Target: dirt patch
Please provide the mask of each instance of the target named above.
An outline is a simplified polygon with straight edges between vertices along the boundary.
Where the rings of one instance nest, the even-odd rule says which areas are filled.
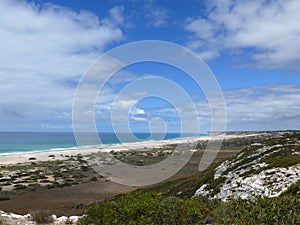
[[[31,192],[26,192],[18,194],[16,193],[7,193],[6,195],[10,199],[6,201],[0,201],[0,208],[5,211],[20,214],[26,214],[41,210],[47,211],[58,216],[82,215],[88,205],[111,198],[116,195],[129,192],[135,190],[135,187],[130,187],[114,183],[109,181],[106,182],[100,181],[90,182],[69,187],[50,189],[41,188]]]

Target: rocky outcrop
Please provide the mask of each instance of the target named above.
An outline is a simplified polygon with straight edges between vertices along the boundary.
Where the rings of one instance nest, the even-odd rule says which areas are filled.
[[[253,144],[241,152],[231,159],[225,161],[218,166],[214,170],[213,180],[204,184],[195,192],[194,197],[199,196],[207,196],[225,201],[238,198],[245,199],[255,196],[272,197],[278,196],[294,183],[300,180],[300,156],[299,133],[289,132],[285,132],[267,139],[260,143]]]
[[[229,200],[233,198],[239,198],[246,199],[252,196],[258,196],[258,195],[266,197],[275,197],[279,195],[288,189],[288,187],[299,180],[300,180],[300,164],[286,168],[276,168],[264,170],[258,174],[254,174],[250,176],[244,177],[235,176],[235,174],[231,174],[227,179],[225,183],[220,187],[220,192],[214,197],[221,199],[225,201]]]

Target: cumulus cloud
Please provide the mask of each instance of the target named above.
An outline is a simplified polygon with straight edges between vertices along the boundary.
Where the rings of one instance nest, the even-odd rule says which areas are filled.
[[[295,68],[299,69],[300,55],[300,13],[300,2],[296,0],[290,0],[286,1],[282,0],[269,1],[265,0],[249,1],[243,1],[231,0],[221,1],[213,0],[208,3],[207,8],[207,17],[187,18],[185,29],[191,33],[190,39],[188,43],[189,47],[199,52],[200,56],[206,59],[211,59],[217,57],[222,51],[229,51],[231,54],[240,56],[244,52],[252,65],[264,68]],[[251,49],[251,52],[246,50]]]
[[[84,11],[76,11],[63,7],[51,4],[37,4],[33,2],[10,0],[2,0],[0,4],[0,34],[1,38],[0,47],[0,93],[2,97],[0,101],[0,118],[1,129],[26,129],[26,125],[22,126],[16,121],[21,118],[28,123],[31,119],[48,121],[52,118],[66,118],[70,113],[75,89],[78,81],[86,68],[103,50],[109,44],[120,40],[124,37],[120,27],[123,21],[123,7],[113,7],[102,19],[90,12]],[[29,126],[38,129],[38,124],[33,123]],[[49,128],[52,124],[43,127]]]

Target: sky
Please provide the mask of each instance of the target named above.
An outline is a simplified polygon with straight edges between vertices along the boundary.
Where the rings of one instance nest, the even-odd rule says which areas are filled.
[[[130,0],[45,0],[0,0],[0,131],[72,131],[72,109],[77,86],[88,67],[105,52],[126,43],[145,40],[159,40],[172,42],[190,49],[206,63],[215,76],[222,91],[226,108],[226,130],[267,130],[300,129],[300,1],[296,0],[209,0],[191,0],[187,1],[171,0],[152,0],[148,1]],[[212,117],[210,107],[203,91],[183,72],[170,66],[152,62],[145,62],[123,68],[107,81],[95,105],[95,123],[100,132],[124,131],[124,120],[133,132],[165,131],[170,132],[180,132],[182,119],[188,123],[192,123],[195,116],[200,122],[201,132],[210,131]],[[172,81],[188,93],[197,111],[197,115],[190,114],[190,106],[181,101],[180,105],[174,106],[170,100],[151,96],[146,90],[149,85],[155,90],[157,85],[152,82],[141,84],[140,88],[144,93],[133,92],[125,94],[121,91],[136,80],[149,77],[162,77]],[[123,98],[115,99],[122,92]],[[173,93],[180,100],[180,94]],[[115,124],[111,123],[113,115]]]

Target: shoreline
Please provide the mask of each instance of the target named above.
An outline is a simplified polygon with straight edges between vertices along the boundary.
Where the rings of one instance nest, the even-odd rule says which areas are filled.
[[[217,140],[223,139],[243,137],[256,135],[258,134],[247,134],[249,135],[241,134],[229,134],[225,135],[220,135],[192,137],[186,137],[173,139],[163,140],[149,140],[136,142],[132,142],[119,144],[109,144],[105,145],[81,147],[73,148],[69,148],[62,150],[49,150],[33,152],[15,153],[4,155],[0,155],[0,164],[5,165],[21,163],[25,163],[43,161],[67,160],[71,156],[75,156],[79,154],[83,156],[89,155],[94,153],[116,151],[123,151],[144,149],[151,148],[159,148],[168,145],[177,144],[192,143],[200,141]]]
[[[3,156],[13,155],[26,154],[33,154],[43,152],[52,152],[63,151],[76,150],[94,148],[101,148],[109,146],[122,145],[126,144],[125,145],[134,143],[138,143],[150,141],[168,141],[188,139],[192,138],[207,137],[212,136],[216,136],[218,135],[207,134],[201,133],[200,136],[190,136],[176,137],[167,139],[159,140],[152,139],[148,139],[137,141],[132,141],[121,143],[102,143],[98,145],[87,145],[79,147],[76,145],[68,147],[62,147],[52,148],[38,149],[32,150],[28,149],[23,151],[17,151],[0,153],[0,157]]]
[[[201,140],[208,140],[207,136],[199,137],[187,137],[174,139],[162,140],[149,140],[136,142],[132,142],[116,144],[104,144],[96,146],[75,147],[58,150],[46,150],[27,152],[23,152],[4,154],[0,154],[0,164],[5,165],[32,162],[43,161],[66,160],[70,157],[67,156],[74,156],[80,154],[84,156],[99,152],[122,151],[131,150],[135,150],[143,148],[158,148],[164,146],[164,145],[177,144],[189,142],[195,142]],[[30,158],[35,158],[35,160],[30,160]],[[50,155],[54,156],[56,157],[50,157]]]
[[[139,142],[152,141],[160,141],[160,138],[159,140],[153,139],[140,139],[137,141],[119,142],[119,140],[115,140],[115,142],[110,141],[106,143],[105,144],[105,140],[103,144],[100,140],[100,143],[85,145],[79,147],[77,143],[76,144],[76,139],[75,137],[75,142],[68,146],[56,146],[36,148],[35,146],[32,150],[32,148],[18,149],[16,146],[16,149],[11,149],[11,151],[3,149],[0,149],[0,157],[1,156],[11,155],[26,154],[36,153],[43,152],[52,152],[59,151],[74,150],[90,148],[94,148],[106,146],[110,146],[123,144],[127,144]],[[208,136],[212,136],[212,134],[202,133],[200,133],[200,134],[196,136],[193,134],[189,135],[191,136],[185,135],[178,137],[171,137],[161,140],[173,140],[189,138],[203,137]],[[2,133],[6,134],[7,133],[32,133],[30,132],[0,132],[0,134]],[[72,132],[53,132],[54,134],[58,133],[62,133],[73,134]],[[31,132],[34,133],[44,133],[42,132]],[[25,147],[28,143],[24,143]],[[44,132],[47,133],[52,133],[50,132]],[[169,133],[169,134],[173,134],[174,133]],[[111,133],[106,133],[109,134]]]

